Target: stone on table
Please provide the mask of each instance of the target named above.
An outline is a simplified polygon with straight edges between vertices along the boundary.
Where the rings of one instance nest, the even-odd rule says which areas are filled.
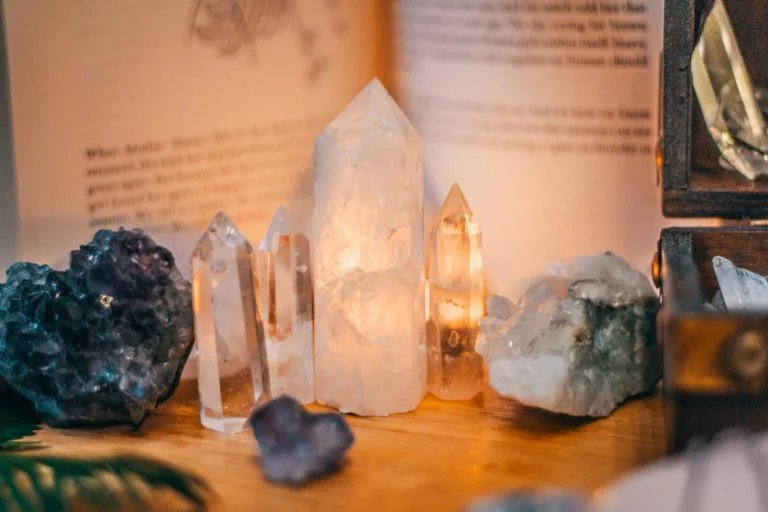
[[[59,427],[119,424],[140,425],[151,411],[172,395],[194,342],[191,287],[177,269],[173,255],[140,230],[98,231],[91,242],[72,252],[68,270],[56,271],[45,265],[17,263],[8,268],[6,284],[0,284],[0,375],[12,387],[32,402],[47,423]]]
[[[725,308],[729,311],[759,311],[768,309],[768,279],[754,272],[738,267],[729,260],[721,256],[714,256],[713,265]]]
[[[313,402],[315,397],[314,378],[313,313],[313,299],[309,240],[305,235],[295,231],[289,213],[281,205],[275,213],[268,229],[258,248],[257,254],[261,311],[264,324],[272,393],[276,396],[287,393],[305,404]]]
[[[464,512],[586,512],[592,510],[584,499],[577,495],[563,491],[543,492],[539,493],[518,491],[496,496],[479,498],[466,508]]]
[[[274,399],[255,410],[250,417],[250,423],[260,449],[260,462],[266,478],[276,482],[295,485],[303,484],[311,480],[336,471],[341,467],[346,452],[354,442],[354,436],[343,416],[335,413],[310,413],[294,398],[284,395]]]
[[[250,244],[226,214],[218,213],[206,230],[192,255],[194,302],[194,314],[198,356],[198,379],[201,421],[205,427],[225,433],[233,433],[245,429],[251,409],[270,398],[271,392],[263,326],[258,305],[255,260],[255,255]]]
[[[660,304],[648,279],[615,255],[607,253],[595,256],[583,256],[554,269],[553,275],[540,278],[526,291],[519,306],[498,296],[489,300],[489,312],[502,311],[502,316],[488,316],[482,319],[478,348],[488,364],[490,385],[501,395],[515,399],[527,405],[576,416],[606,416],[627,398],[651,389],[661,377],[660,350],[655,338],[655,320]]]
[[[472,398],[481,390],[483,373],[483,360],[474,349],[479,320],[483,317],[485,308],[481,235],[477,221],[458,184],[454,184],[440,209],[429,240],[427,279],[429,283],[429,319],[427,332],[428,362],[428,391],[442,400],[467,400]]]
[[[313,236],[314,254],[316,399],[320,403],[361,415],[385,415],[413,410],[419,404],[426,390],[423,200],[423,178],[420,136],[379,81],[374,80],[320,133],[315,146],[315,203]]]

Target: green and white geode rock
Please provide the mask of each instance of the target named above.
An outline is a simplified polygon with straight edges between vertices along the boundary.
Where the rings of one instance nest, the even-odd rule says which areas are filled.
[[[627,398],[651,389],[661,376],[660,350],[655,337],[655,320],[660,304],[648,279],[617,256],[606,253],[595,256],[583,256],[553,269],[552,275],[540,278],[526,292],[518,305],[496,294],[488,300],[488,315],[481,320],[481,334],[478,340],[478,350],[488,363],[490,384],[499,393],[531,406],[576,416],[606,416]]]

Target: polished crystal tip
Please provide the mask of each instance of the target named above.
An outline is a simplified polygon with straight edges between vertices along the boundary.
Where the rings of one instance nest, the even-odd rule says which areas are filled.
[[[484,314],[484,293],[481,236],[477,221],[458,184],[453,184],[439,212],[432,231],[428,248],[429,316],[427,333],[428,341],[428,389],[434,395],[445,400],[465,400],[474,397],[480,390],[482,384],[483,366],[482,358],[474,350],[480,317]]]
[[[218,213],[206,230],[192,255],[195,327],[198,356],[198,375],[201,421],[205,427],[227,433],[237,432],[244,428],[249,414],[253,407],[270,398],[270,383],[263,329],[258,305],[254,255],[250,244],[226,214]]]

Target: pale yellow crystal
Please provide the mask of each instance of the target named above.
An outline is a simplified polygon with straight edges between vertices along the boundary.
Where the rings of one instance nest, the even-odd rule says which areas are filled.
[[[724,159],[737,170],[749,179],[768,174],[768,163],[765,158],[765,153],[768,149],[768,138],[764,117],[756,99],[755,90],[737,42],[733,28],[722,0],[716,0],[704,24],[700,38],[693,52],[691,63],[693,84],[705,122]]]
[[[484,291],[481,235],[477,221],[458,184],[454,184],[444,202],[432,230],[428,250],[428,278],[430,285],[428,335],[428,390],[437,397],[446,400],[465,400],[474,397],[480,390],[482,382],[483,359],[475,352],[475,339],[477,335],[479,320],[484,316]]]
[[[201,422],[205,427],[226,433],[243,430],[252,408],[270,398],[270,385],[263,329],[258,306],[254,253],[249,243],[225,214],[219,212],[207,228],[192,256],[193,280],[193,298],[198,359],[198,376]]]

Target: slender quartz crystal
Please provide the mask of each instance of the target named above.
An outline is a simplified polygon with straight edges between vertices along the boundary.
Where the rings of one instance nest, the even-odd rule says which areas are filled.
[[[768,135],[764,118],[756,97],[756,93],[726,10],[722,0],[716,0],[705,21],[700,38],[692,54],[691,66],[694,89],[706,124],[725,161],[749,179],[768,174]]]
[[[484,293],[481,234],[475,217],[458,185],[454,183],[440,210],[430,237],[427,275],[430,287],[429,300],[428,347],[428,390],[434,395],[444,400],[465,400],[473,397],[481,390],[483,365],[482,359],[475,351],[475,339],[477,335],[479,321],[484,315]]]
[[[314,402],[314,372],[312,290],[309,241],[305,235],[294,231],[289,214],[281,205],[277,210],[257,252],[262,316],[264,322],[271,383],[273,395],[288,394],[304,404]]]
[[[255,255],[249,243],[225,214],[220,213],[215,216],[192,254],[193,282],[193,297],[198,358],[198,378],[201,420],[204,427],[227,433],[237,432],[244,429],[252,408],[270,398],[270,384],[263,330],[256,292]]]
[[[361,415],[384,415],[412,410],[418,405],[426,391],[423,201],[423,179],[420,137],[401,110],[380,83],[374,79],[317,138],[315,157],[314,268],[315,308],[316,397],[318,402]]]

